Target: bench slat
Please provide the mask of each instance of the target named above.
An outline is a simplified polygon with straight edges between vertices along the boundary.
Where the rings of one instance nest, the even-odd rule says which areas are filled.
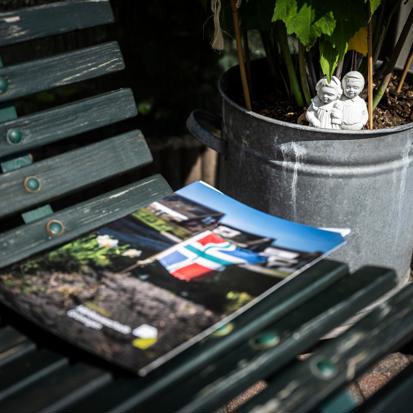
[[[268,348],[257,348],[247,342],[231,352],[225,359],[218,360],[211,364],[203,371],[199,372],[199,379],[190,381],[191,391],[195,399],[179,410],[174,405],[184,399],[183,392],[189,386],[189,382],[183,382],[179,389],[175,390],[172,398],[166,397],[162,400],[163,407],[169,406],[171,410],[181,413],[188,412],[198,413],[215,410],[238,395],[242,391],[262,379],[266,379],[276,372],[277,379],[284,366],[289,362],[294,360],[297,354],[307,350],[316,343],[319,338],[369,304],[393,287],[396,283],[396,276],[393,271],[371,267],[345,277],[298,308],[292,311],[283,318],[264,329],[261,333],[276,332],[279,338],[279,342]],[[285,411],[299,411],[294,408]],[[302,377],[298,373],[294,378]]]
[[[7,326],[1,329],[0,330],[0,353],[4,352],[8,350],[12,347],[21,343],[27,339],[23,336],[23,335],[13,328],[9,327],[11,326]]]
[[[8,365],[7,369],[0,370],[0,401],[29,385],[50,374],[54,371],[68,364],[68,359],[48,350],[42,349],[42,350],[27,354],[18,359],[15,360]]]
[[[81,188],[109,177],[117,175],[152,161],[152,157],[143,136],[139,131],[135,130],[113,138],[109,139],[50,158],[12,172],[0,175],[0,216],[5,216],[11,213],[25,209],[29,207]],[[40,189],[29,193],[24,184],[27,179],[37,180]]]
[[[0,125],[0,157],[27,150],[104,126],[135,116],[137,113],[132,91],[128,89],[122,89],[52,109],[16,119]],[[10,143],[7,137],[14,134],[19,134],[22,140],[20,144]]]
[[[4,366],[22,357],[27,354],[32,353],[36,350],[36,346],[33,342],[26,340],[12,347],[5,351],[0,354],[0,369],[4,368]]]
[[[46,36],[95,26],[113,22],[113,16],[109,2],[109,0],[73,0],[71,1],[59,2],[33,7],[25,8],[10,12],[0,13],[0,46],[3,46]]]
[[[357,378],[384,355],[406,343],[412,337],[413,313],[412,305],[413,295],[413,285],[409,284],[392,297],[378,306],[371,312],[356,323],[348,330],[334,340],[330,340],[311,355],[308,359],[301,363],[297,363],[289,369],[275,377],[267,388],[252,401],[245,406],[245,410],[241,409],[242,413],[248,411],[257,405],[268,406],[280,403],[286,411],[305,413],[312,411],[330,394]],[[289,385],[291,390],[293,386],[296,391],[291,391],[288,398],[282,397]],[[318,368],[321,364],[324,369]]]
[[[46,411],[50,412],[65,411],[66,405],[100,387],[111,380],[110,374],[102,369],[79,363],[72,366],[68,366],[55,371],[23,389],[11,395],[0,403],[0,411],[18,411],[35,412]]]
[[[12,230],[6,233],[0,234],[0,268],[27,257],[32,254],[62,243],[67,242],[76,237],[135,211],[140,208],[160,199],[170,193],[171,190],[165,180],[160,175],[155,175],[84,202],[56,213],[52,216]],[[47,223],[51,218],[61,221],[65,227],[65,231],[63,235],[57,238],[50,238],[46,230]]]
[[[109,42],[96,46],[82,49],[72,52],[58,55],[30,62],[0,68],[0,77],[3,77],[8,83],[8,89],[4,93],[0,95],[0,102],[2,102],[59,86],[67,85],[103,75],[109,73],[122,70],[124,67],[122,56],[117,42]]]

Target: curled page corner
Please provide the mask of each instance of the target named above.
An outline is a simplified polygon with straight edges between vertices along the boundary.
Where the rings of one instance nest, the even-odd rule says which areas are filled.
[[[349,228],[332,228],[320,227],[320,229],[324,230],[338,233],[344,237],[346,237],[351,233],[351,229]]]

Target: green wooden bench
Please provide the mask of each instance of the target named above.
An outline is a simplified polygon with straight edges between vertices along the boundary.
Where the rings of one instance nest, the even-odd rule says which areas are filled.
[[[242,411],[286,411],[291,412],[326,411],[343,399],[342,389],[378,359],[410,337],[413,313],[409,300],[413,299],[413,290],[409,286],[337,339],[314,349],[320,338],[396,285],[395,273],[387,269],[367,267],[353,274],[341,263],[325,260],[280,288],[233,321],[144,378],[134,376],[70,345],[26,321],[5,306],[1,305],[0,352],[0,411],[33,412],[213,412],[259,381],[264,381],[268,387],[242,407]],[[10,63],[0,69],[0,163],[0,262],[4,265],[20,260],[34,253],[59,244],[125,215],[169,193],[171,189],[159,175],[136,180],[134,174],[128,176],[129,183],[124,186],[123,175],[151,162],[151,156],[142,134],[136,130],[109,137],[105,131],[113,124],[135,116],[136,110],[132,92],[127,89],[115,90],[19,117],[13,104],[40,92],[86,81],[124,69],[123,59],[117,43],[110,42],[14,65]],[[21,42],[109,23],[113,18],[108,0],[73,0],[53,3],[0,14],[0,47],[12,45],[16,50]],[[314,351],[309,359],[302,361],[296,355]],[[84,142],[92,130],[94,134],[91,142]]]

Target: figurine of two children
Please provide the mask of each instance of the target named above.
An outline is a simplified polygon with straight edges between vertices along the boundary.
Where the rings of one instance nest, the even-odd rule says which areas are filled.
[[[312,127],[323,128],[351,130],[361,130],[368,120],[368,113],[366,103],[359,95],[363,89],[365,83],[363,75],[359,72],[355,71],[351,71],[344,76],[341,83],[337,77],[333,76],[329,83],[326,77],[318,81],[316,86],[317,96],[312,99],[312,102],[306,113],[306,118]]]

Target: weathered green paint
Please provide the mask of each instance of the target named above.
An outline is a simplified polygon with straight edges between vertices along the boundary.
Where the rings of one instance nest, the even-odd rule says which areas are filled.
[[[282,400],[283,410],[301,413],[311,412],[324,401],[327,396],[332,394],[351,382],[362,374],[382,357],[411,338],[413,321],[413,308],[411,304],[413,299],[413,285],[409,285],[379,305],[367,315],[358,321],[350,328],[333,340],[327,340],[325,344],[314,350],[309,358],[302,362],[297,363],[275,376],[267,388],[258,396],[254,402],[245,407],[246,411],[257,405],[270,405]],[[313,366],[316,360],[333,360],[336,367],[336,374],[326,379],[314,373]],[[358,278],[367,278],[369,271],[371,276],[381,270],[381,277],[386,275],[386,270],[372,267],[367,267],[357,273]],[[288,398],[281,397],[292,382],[301,391],[292,393]],[[352,297],[355,301],[361,293],[369,294],[360,284],[361,289]],[[387,270],[387,277],[391,276],[392,271]],[[373,287],[373,283],[367,287]]]
[[[0,123],[5,122],[16,119],[17,118],[17,114],[14,106],[8,106],[4,104],[0,104]],[[1,57],[0,58],[0,68],[4,67],[3,66],[3,63]]]
[[[39,6],[26,8],[5,13],[0,13],[0,46],[12,44],[33,39],[99,25],[112,22],[113,16],[109,2],[109,0],[73,0],[69,1],[56,2]]]
[[[6,92],[0,95],[0,102],[6,101],[56,87],[79,82],[88,79],[124,69],[124,64],[117,42],[108,42],[100,45],[82,49],[67,53],[30,62],[0,68],[0,77],[5,77],[8,81],[8,88]]]
[[[121,89],[116,91],[103,94],[34,114],[13,120],[0,125],[0,157],[27,150],[95,129],[135,116],[137,113],[131,89]],[[9,143],[10,131],[20,131],[22,141],[19,145]]]
[[[50,200],[69,192],[75,190],[146,164],[152,161],[152,157],[142,134],[138,131],[133,131],[125,134],[47,159],[21,169],[0,175],[0,216],[5,216],[14,212],[26,209],[42,202]],[[41,191],[28,193],[24,186],[25,178],[36,176],[41,183]]]
[[[32,164],[33,163],[33,159],[31,155],[29,154],[30,155],[25,155],[17,158],[0,163],[1,170],[5,173],[26,167]]]
[[[171,189],[163,178],[157,175],[145,179],[76,205],[55,213],[42,219],[37,220],[0,235],[0,268],[29,256],[35,253],[67,241],[114,220],[118,219],[171,193]],[[56,238],[50,238],[46,226],[50,219],[61,221],[65,228],[64,234]]]
[[[357,406],[357,402],[352,395],[348,390],[345,390],[334,396],[323,403],[319,410],[320,413],[350,413]]]
[[[11,155],[17,156],[31,149],[100,128],[136,115],[136,108],[131,90],[122,89],[19,118],[9,102],[38,92],[104,75],[125,68],[117,42],[111,42],[34,61],[0,68],[0,115],[0,158],[4,158],[3,167],[5,172],[0,177],[0,216],[4,217],[68,194],[146,164],[153,159],[140,131],[133,131],[27,165],[27,161],[10,160]],[[153,176],[77,204],[70,204],[64,209],[54,213],[49,204],[21,214],[25,224],[0,234],[0,267],[5,266],[67,241],[107,223],[122,217],[170,193],[171,189],[161,176]],[[79,399],[78,395],[85,395],[108,384],[113,379],[107,371],[80,363],[69,364],[66,358],[46,350],[37,351],[34,343],[18,334],[7,334],[0,328],[0,364],[6,359],[10,368],[5,378],[0,374],[0,408],[12,409],[21,403],[26,405],[31,398],[24,391],[34,384],[43,390],[29,406],[37,411],[50,409],[50,400],[59,400],[51,409],[63,408]],[[0,46],[107,23],[113,19],[108,0],[71,0],[43,5],[0,14]],[[19,383],[18,373],[23,371],[27,380],[23,386]],[[17,399],[9,398],[16,390],[23,390]],[[60,383],[58,387],[49,386],[49,375],[53,376],[51,381]]]
[[[4,76],[0,76],[0,94],[4,94],[8,89],[9,85],[9,83],[8,79]]]
[[[172,398],[166,397],[162,402],[163,407],[169,406],[171,410],[180,413],[187,412],[198,413],[208,411],[213,411],[237,396],[241,390],[247,388],[277,371],[282,372],[284,367],[295,360],[296,355],[306,351],[317,342],[319,338],[360,310],[393,287],[397,281],[396,275],[393,271],[371,267],[370,270],[359,271],[343,278],[327,289],[312,297],[310,301],[303,304],[279,320],[266,327],[263,331],[276,331],[281,339],[277,346],[269,348],[265,351],[252,351],[251,346],[247,343],[242,344],[227,356],[224,363],[220,360],[216,360],[198,373],[200,379],[190,383],[192,396],[190,401],[177,410],[174,405],[174,399],[184,398],[184,391],[189,387],[189,382],[183,382],[180,388],[182,391],[176,389]],[[300,374],[297,373],[289,377],[289,381],[281,379],[282,374],[274,376],[278,384],[283,386],[284,392],[289,383],[302,377],[307,383],[312,380],[326,383],[330,381],[308,372]],[[301,400],[301,404],[292,407],[287,403],[295,399],[291,396],[283,404],[285,411],[299,412],[298,406],[306,405],[306,400]],[[265,390],[256,397],[258,404],[262,402],[262,394],[273,398],[274,392]],[[332,354],[325,355],[321,354],[316,360],[332,360]],[[345,373],[345,369],[341,367],[336,369]],[[312,367],[307,367],[312,373]],[[206,388],[207,383],[212,383]]]
[[[27,224],[38,220],[51,215],[53,214],[53,210],[50,205],[45,205],[43,206],[35,209],[21,214],[23,221]]]
[[[0,105],[0,124],[4,122],[5,122],[16,119],[17,117],[17,115],[16,110],[14,106],[10,106],[6,105],[2,104],[4,105]]]

